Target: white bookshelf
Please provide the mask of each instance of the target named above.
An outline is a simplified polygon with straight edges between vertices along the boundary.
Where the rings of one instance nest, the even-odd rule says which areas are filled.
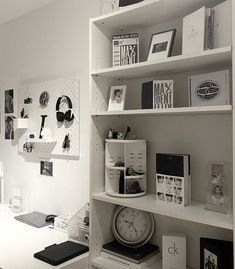
[[[90,146],[90,194],[91,216],[90,261],[91,269],[123,268],[112,264],[99,256],[103,244],[114,240],[110,226],[112,213],[116,205],[128,206],[153,213],[157,224],[157,230],[151,241],[161,247],[161,234],[168,232],[186,232],[188,237],[187,246],[187,261],[189,268],[199,268],[200,255],[199,250],[199,237],[205,237],[229,240],[233,239],[233,214],[227,215],[211,211],[205,210],[208,174],[208,163],[214,160],[225,162],[230,168],[227,173],[229,189],[235,191],[233,181],[235,175],[232,168],[235,157],[235,121],[233,104],[235,100],[229,105],[196,107],[189,107],[188,102],[188,76],[196,74],[204,73],[216,70],[231,69],[235,58],[233,51],[234,44],[192,55],[176,55],[160,61],[145,61],[150,34],[176,27],[178,36],[176,36],[175,51],[179,53],[182,27],[182,17],[196,10],[204,5],[211,6],[219,4],[222,0],[146,0],[139,3],[90,20],[90,125],[91,129]],[[105,143],[109,128],[124,131],[128,125],[139,140],[147,140],[147,194],[137,198],[108,196],[105,192],[105,168],[124,169],[119,167],[105,167]],[[188,153],[191,157],[192,185],[192,204],[182,208],[157,203],[155,196],[155,156],[156,152],[181,153]],[[170,109],[140,109],[141,83],[155,79],[174,79],[175,107]],[[132,65],[119,67],[112,67],[112,35],[131,32],[140,33],[140,49],[144,51],[140,58],[141,62]],[[108,111],[108,105],[110,86],[114,85],[127,85],[127,101],[125,111]],[[154,268],[161,269],[161,261]],[[121,143],[117,140],[113,143]]]

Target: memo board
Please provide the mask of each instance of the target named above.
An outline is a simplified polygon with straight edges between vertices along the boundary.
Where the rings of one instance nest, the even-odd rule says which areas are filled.
[[[79,157],[79,138],[80,134],[79,123],[79,112],[80,108],[79,95],[79,79],[75,77],[71,78],[68,78],[28,84],[20,86],[19,91],[19,113],[24,108],[26,116],[28,114],[28,127],[26,131],[19,141],[19,152],[23,152],[23,144],[27,141],[33,144],[33,153],[36,153],[46,155]],[[56,107],[57,99],[63,95],[68,96],[72,102],[72,111],[74,115],[74,120],[70,122],[66,121],[59,123],[56,117]],[[47,115],[44,127],[50,129],[53,142],[44,142],[43,139],[39,139],[40,130],[42,118],[41,115]],[[48,105],[44,107],[40,106],[39,100],[41,93],[47,91],[49,95]],[[63,149],[62,146],[66,134],[69,134],[70,142],[70,148],[68,151]],[[64,98],[60,107],[60,111],[64,112],[68,110],[68,105]],[[35,134],[35,140],[29,139],[29,134]],[[24,100],[28,98],[32,98],[32,103],[26,102]]]

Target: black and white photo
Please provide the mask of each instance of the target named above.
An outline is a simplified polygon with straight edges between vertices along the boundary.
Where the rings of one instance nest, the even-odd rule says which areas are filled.
[[[42,160],[40,162],[40,175],[44,176],[53,177],[53,162]]]
[[[176,29],[173,29],[162,32],[153,34],[151,40],[148,55],[148,59],[146,60],[159,60],[164,59],[171,56],[172,49],[176,32]]]
[[[14,138],[14,120],[12,116],[5,116],[5,139],[9,140],[13,140]]]
[[[120,111],[124,110],[125,103],[126,91],[126,86],[124,85],[120,85],[122,86],[112,86],[110,92],[109,104],[108,109],[110,111]]]
[[[6,90],[5,93],[5,114],[15,113],[14,112],[14,90],[12,89],[8,89],[10,90]]]
[[[206,249],[204,249],[204,269],[217,269],[218,267],[217,260],[217,256],[208,250]]]

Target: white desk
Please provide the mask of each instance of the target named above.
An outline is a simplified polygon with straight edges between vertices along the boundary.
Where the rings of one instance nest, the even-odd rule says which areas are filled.
[[[47,227],[39,228],[35,228],[33,227],[15,220],[14,217],[16,214],[12,213],[8,207],[4,205],[0,205],[0,268],[5,269],[76,269],[88,269],[88,253],[84,254],[80,256],[70,260],[58,266],[52,266],[33,257],[34,253],[42,250],[46,247],[55,243],[59,243],[63,242],[67,240],[67,235],[63,233]]]

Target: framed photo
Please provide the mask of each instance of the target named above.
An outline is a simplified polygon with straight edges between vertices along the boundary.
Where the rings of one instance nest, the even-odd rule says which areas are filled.
[[[174,41],[176,30],[177,29],[172,29],[170,30],[158,33],[153,34],[152,36],[148,54],[148,56],[147,60],[158,60],[166,58],[171,56],[171,53]]]
[[[42,176],[53,177],[53,162],[48,161],[44,160],[41,160],[40,163],[40,175]]]
[[[12,116],[5,116],[5,139],[8,140],[13,140],[14,138],[14,120]]]
[[[125,101],[126,95],[126,85],[122,85],[120,86],[112,86],[110,91],[110,95],[109,102],[108,111],[120,111],[124,110]]]
[[[233,267],[233,242],[221,240],[206,238],[200,238],[200,269],[214,269],[225,268],[232,269]]]
[[[217,211],[224,213],[228,213],[230,207],[228,191],[227,192],[226,185],[224,179],[224,171],[225,167],[223,163],[217,162],[211,162],[209,166],[209,178],[207,196],[207,200],[206,209]]]
[[[8,90],[6,90],[5,93],[5,114],[15,113],[14,112],[14,90],[12,89]]]

